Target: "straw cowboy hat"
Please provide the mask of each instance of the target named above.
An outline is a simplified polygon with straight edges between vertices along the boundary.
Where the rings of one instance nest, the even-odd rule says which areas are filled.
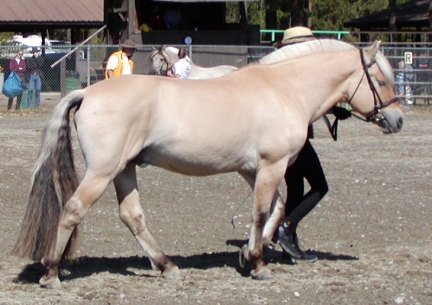
[[[136,47],[134,41],[133,41],[130,39],[126,39],[121,45],[121,46],[124,50],[125,48],[130,49],[135,49]]]
[[[288,29],[284,31],[284,35],[282,41],[276,42],[274,46],[279,48],[279,47],[295,43],[307,41],[315,39],[315,38],[311,30],[308,28],[300,26],[296,26]]]

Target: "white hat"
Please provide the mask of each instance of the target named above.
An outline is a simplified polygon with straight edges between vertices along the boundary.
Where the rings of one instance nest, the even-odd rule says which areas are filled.
[[[282,41],[276,43],[275,46],[278,47],[285,45],[312,40],[315,39],[315,38],[312,32],[309,28],[300,26],[296,26],[288,29],[284,31],[284,35]]]

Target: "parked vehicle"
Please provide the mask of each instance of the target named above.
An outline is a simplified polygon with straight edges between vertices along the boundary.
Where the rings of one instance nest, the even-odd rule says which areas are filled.
[[[42,38],[37,35],[32,35],[25,37],[21,35],[14,35],[13,39],[12,39],[1,44],[2,45],[0,57],[12,58],[14,57],[18,49],[21,49],[25,58],[31,57],[32,55],[31,51],[33,47],[44,48],[43,52],[46,54],[57,53],[65,53],[69,51],[68,46],[70,43],[65,41],[53,40],[45,39],[45,44],[46,45],[42,46]]]

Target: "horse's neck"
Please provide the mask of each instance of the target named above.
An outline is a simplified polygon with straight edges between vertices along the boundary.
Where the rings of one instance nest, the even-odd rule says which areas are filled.
[[[283,62],[272,66],[271,70],[277,75],[277,79],[281,80],[279,84],[281,92],[286,92],[287,88],[292,88],[292,92],[287,92],[289,96],[288,103],[301,103],[303,108],[309,112],[310,116],[310,122],[315,121],[325,114],[335,105],[339,102],[350,97],[355,91],[355,86],[362,81],[363,70],[361,64],[358,51],[354,50],[351,52],[343,52],[336,54],[317,54]],[[297,89],[298,88],[308,88],[307,90]],[[291,79],[287,84],[287,81],[290,77]]]

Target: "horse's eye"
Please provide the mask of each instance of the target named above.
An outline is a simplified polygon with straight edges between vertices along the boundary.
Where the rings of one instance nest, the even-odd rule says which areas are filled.
[[[385,86],[386,84],[386,82],[382,80],[377,80],[378,85],[381,87]]]

